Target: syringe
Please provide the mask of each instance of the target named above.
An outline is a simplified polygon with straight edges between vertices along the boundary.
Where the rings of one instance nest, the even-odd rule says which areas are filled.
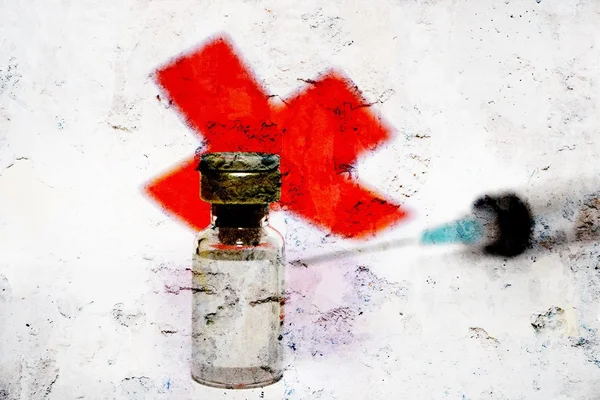
[[[486,253],[510,257],[519,255],[529,247],[551,249],[554,245],[576,242],[600,241],[600,191],[593,180],[572,180],[562,185],[554,185],[550,187],[539,188],[528,195],[517,195],[513,193],[483,196],[474,203],[471,214],[459,220],[424,232],[421,238],[421,244],[463,243],[482,247]]]
[[[484,195],[475,201],[470,212],[464,217],[446,224],[425,230],[420,236],[378,243],[363,247],[329,253],[293,261],[293,265],[305,265],[350,256],[409,245],[420,245],[463,244],[472,248],[479,248],[486,254],[508,257],[514,257],[533,247],[550,248],[556,244],[578,241],[600,240],[600,192],[583,188],[577,190],[570,186],[545,190],[536,196],[520,196],[512,192],[508,193]]]

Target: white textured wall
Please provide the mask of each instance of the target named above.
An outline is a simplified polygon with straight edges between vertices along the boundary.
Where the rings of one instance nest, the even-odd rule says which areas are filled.
[[[165,215],[142,195],[140,185],[195,150],[199,141],[173,110],[156,101],[157,88],[149,75],[166,61],[217,33],[228,33],[270,92],[284,96],[331,66],[343,70],[394,126],[400,135],[360,163],[359,178],[399,201],[408,202],[419,218],[387,235],[405,236],[423,225],[459,215],[482,190],[548,181],[578,173],[600,173],[600,1],[491,1],[271,1],[15,0],[0,2],[0,399],[289,399],[600,399],[600,250],[593,244],[579,244],[513,260],[475,258],[453,250],[399,250],[289,271],[287,355],[290,366],[281,385],[254,391],[232,392],[204,388],[192,382],[188,373],[190,293],[177,288],[187,285],[194,233]],[[290,257],[349,245],[323,235],[292,215],[275,215],[274,224],[286,233]],[[551,321],[549,328],[536,332],[530,322],[553,307],[565,310]]]

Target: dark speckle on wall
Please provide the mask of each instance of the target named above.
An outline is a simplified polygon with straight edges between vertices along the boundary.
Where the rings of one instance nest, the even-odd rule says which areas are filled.
[[[536,332],[540,332],[546,330],[553,330],[557,329],[562,328],[565,322],[564,311],[562,308],[556,306],[549,309],[548,311],[532,316],[533,322],[530,323]]]

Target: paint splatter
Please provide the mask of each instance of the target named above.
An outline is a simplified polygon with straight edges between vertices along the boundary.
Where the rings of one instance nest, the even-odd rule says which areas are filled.
[[[138,327],[142,325],[145,321],[145,314],[141,311],[137,310],[133,312],[127,311],[123,303],[119,303],[114,305],[112,312],[111,312],[113,319],[121,325],[127,327]]]
[[[35,360],[28,360],[25,365],[24,371],[21,379],[24,380],[26,391],[25,398],[33,400],[44,400],[48,398],[52,392],[56,383],[60,377],[59,370],[54,359],[48,358],[42,358]]]
[[[540,332],[547,329],[552,330],[558,329],[562,327],[565,323],[564,318],[564,310],[559,307],[553,307],[544,313],[536,314],[532,317],[534,322],[531,322],[532,327],[534,328],[536,332]]]
[[[485,329],[477,327],[473,327],[469,328],[471,338],[479,339],[485,341],[489,341],[497,345],[499,342],[497,339],[489,335]]]
[[[13,56],[9,61],[8,65],[0,69],[0,95],[9,90],[13,88],[18,84],[21,77],[18,71],[18,64],[15,58]]]
[[[283,338],[293,358],[308,357],[315,358],[326,357],[333,353],[344,353],[348,348],[367,339],[364,334],[357,334],[354,327],[357,319],[367,312],[379,309],[382,303],[391,297],[404,302],[408,293],[408,286],[406,282],[394,283],[378,277],[367,266],[351,267],[347,269],[338,265],[335,280],[323,282],[319,269],[305,268],[294,268],[292,277],[288,277],[291,286],[288,291],[286,301],[286,323]],[[342,304],[322,311],[315,304],[316,286],[341,283],[345,289],[342,295]]]
[[[348,272],[345,277],[354,290],[346,295],[346,300],[351,304],[360,304],[361,309],[366,309],[377,308],[386,298],[390,294],[401,299],[405,299],[408,293],[409,282],[394,283],[378,277],[368,267],[363,265],[355,268],[352,272]]]
[[[4,276],[0,274],[0,303],[8,301],[11,297],[12,293],[11,287],[7,278]]]
[[[150,392],[153,391],[153,386],[152,382],[149,377],[144,376],[136,377],[132,377],[124,378],[120,383],[119,388],[121,393],[129,400],[143,400],[147,399]]]

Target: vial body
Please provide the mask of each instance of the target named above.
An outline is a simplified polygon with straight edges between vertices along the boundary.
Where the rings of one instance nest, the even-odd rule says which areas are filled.
[[[192,310],[192,376],[196,381],[205,385],[222,388],[250,388],[266,386],[281,380],[283,372],[283,351],[281,338],[283,325],[284,245],[281,234],[266,224],[264,218],[258,227],[219,227],[214,224],[198,235],[196,250],[193,260]]]

